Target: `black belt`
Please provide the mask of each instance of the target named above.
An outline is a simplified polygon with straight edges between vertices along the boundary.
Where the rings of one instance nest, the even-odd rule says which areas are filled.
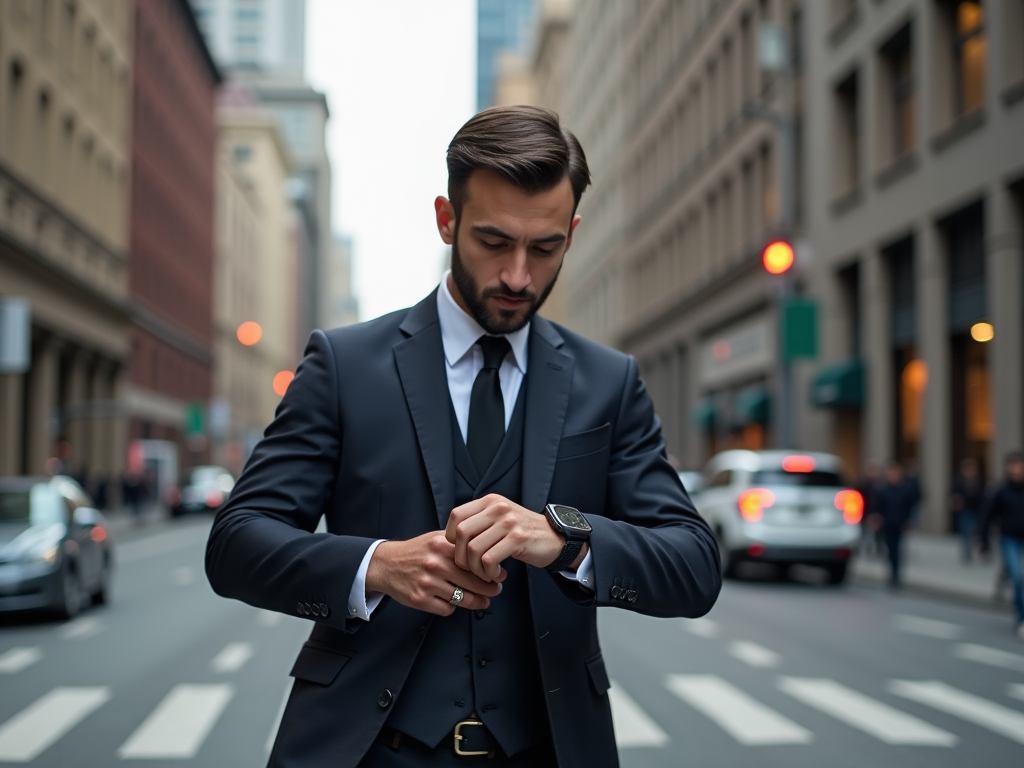
[[[473,756],[493,758],[501,751],[499,745],[484,723],[475,719],[467,719],[456,724],[452,732],[446,736],[438,748],[442,748],[446,744],[450,745],[456,755],[468,757]],[[412,747],[421,751],[434,751],[428,745],[395,729],[385,725],[378,735],[378,740],[396,751],[404,747]]]

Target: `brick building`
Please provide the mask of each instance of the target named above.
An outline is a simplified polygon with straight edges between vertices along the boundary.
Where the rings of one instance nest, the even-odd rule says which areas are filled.
[[[187,441],[185,424],[191,409],[204,414],[213,392],[214,337],[213,322],[215,148],[217,139],[215,93],[221,77],[201,35],[188,0],[153,0],[135,4],[129,244],[131,254],[129,288],[132,318],[130,382],[125,391],[132,440],[165,440],[177,447],[177,465],[182,468],[204,461],[208,452],[205,437],[196,433]]]

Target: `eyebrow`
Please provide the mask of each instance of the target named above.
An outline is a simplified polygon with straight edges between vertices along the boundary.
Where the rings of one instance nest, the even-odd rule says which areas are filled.
[[[514,240],[515,238],[494,226],[484,225],[473,225],[472,230],[479,234],[497,237],[508,240]],[[567,237],[562,233],[556,233],[531,240],[532,243],[556,243],[564,241]]]

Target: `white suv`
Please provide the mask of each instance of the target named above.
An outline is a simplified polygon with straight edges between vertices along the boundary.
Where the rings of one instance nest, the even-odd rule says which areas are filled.
[[[741,561],[761,561],[785,565],[799,563],[823,566],[828,570],[830,583],[839,584],[845,580],[848,562],[859,544],[864,503],[860,494],[843,483],[840,473],[840,458],[830,454],[769,451],[730,450],[718,454],[711,459],[704,471],[704,488],[699,497],[699,510],[714,530],[719,544],[724,575],[733,577]]]

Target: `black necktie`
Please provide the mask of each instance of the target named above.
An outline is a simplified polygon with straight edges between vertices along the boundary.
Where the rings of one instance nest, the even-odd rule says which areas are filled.
[[[481,479],[489,467],[502,441],[505,430],[505,417],[504,404],[499,377],[499,369],[511,346],[504,336],[482,336],[479,340],[484,359],[483,367],[476,377],[471,394],[467,439],[467,448]]]

